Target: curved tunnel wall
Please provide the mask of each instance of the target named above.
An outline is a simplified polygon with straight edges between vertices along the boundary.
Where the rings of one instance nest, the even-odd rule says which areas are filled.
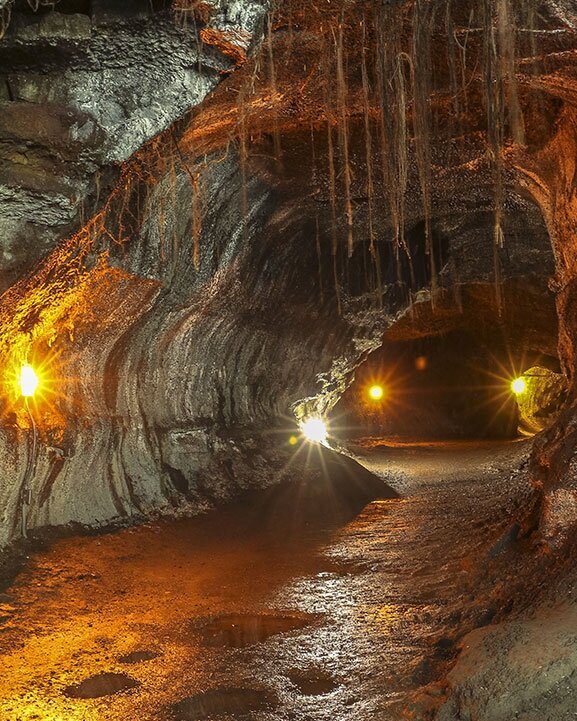
[[[192,191],[187,172],[168,173],[151,191],[146,202],[140,234],[121,245],[108,244],[104,236],[92,238],[82,260],[83,270],[69,293],[46,301],[45,334],[32,341],[31,355],[44,359],[48,393],[35,410],[44,436],[31,485],[30,528],[76,522],[90,524],[166,508],[196,509],[245,485],[272,482],[276,473],[259,457],[253,436],[248,448],[242,446],[242,429],[264,429],[286,421],[286,435],[295,428],[289,417],[291,403],[316,391],[318,375],[351,345],[354,329],[337,315],[334,303],[319,307],[316,249],[303,237],[300,216],[279,214],[274,190],[256,177],[249,183],[250,212],[245,221],[241,208],[241,176],[237,156],[231,151],[227,159],[207,166],[202,178],[205,194],[200,266],[195,270],[191,211]],[[2,543],[18,534],[26,444],[22,431],[20,444],[4,432],[2,459],[7,472],[1,491],[5,516]],[[61,289],[67,263],[83,248],[79,237],[68,247],[68,256],[48,259],[48,268],[39,274],[54,289]],[[73,328],[67,315],[71,304],[91,312],[81,312]],[[16,400],[15,412],[22,426],[27,420]]]
[[[363,277],[370,223],[364,138],[355,124],[350,151],[356,234],[353,258],[338,244],[336,283],[333,279],[330,174],[324,159],[327,149],[326,130],[314,130],[317,167],[311,168],[310,129],[293,120],[284,158],[273,159],[263,143],[249,162],[222,145],[203,170],[175,153],[173,136],[147,147],[148,158],[135,160],[154,176],[153,183],[129,169],[122,177],[114,201],[77,236],[57,249],[38,271],[6,293],[0,305],[4,358],[12,361],[10,340],[17,336],[16,351],[46,359],[57,386],[49,403],[38,405],[43,436],[28,512],[30,528],[75,521],[91,524],[158,510],[197,509],[250,483],[270,483],[277,474],[263,429],[282,428],[294,402],[303,401],[297,412],[324,411],[333,406],[352,379],[355,367],[383,341],[383,333],[394,320],[398,329],[407,323],[406,305],[413,300],[410,325],[422,309],[424,333],[452,324],[462,309],[458,289],[491,293],[493,252],[486,226],[494,211],[494,178],[481,134],[472,132],[456,161],[451,139],[432,148],[433,163],[441,168],[433,190],[434,232],[449,243],[449,256],[440,272],[441,318],[426,289],[401,287],[391,269],[380,299]],[[505,281],[527,278],[526,288],[550,272],[541,262],[547,239],[532,200],[519,192],[517,172],[505,173],[511,235],[528,235],[502,250]],[[5,516],[0,544],[17,535],[25,459],[26,415],[17,403],[5,409],[3,465],[7,470],[1,492]],[[414,147],[409,147],[405,214],[407,229],[423,226],[423,208]],[[391,243],[391,223],[381,216],[376,231],[381,243]],[[173,144],[159,170],[149,158],[166,151],[163,141]],[[346,236],[346,220],[339,208],[336,230],[339,237]],[[265,124],[270,121],[270,107],[256,102]],[[375,198],[386,195],[382,180],[375,183]],[[340,286],[343,314],[339,315],[335,287]],[[246,191],[242,188],[243,175],[250,178]],[[202,124],[202,112],[192,122]]]

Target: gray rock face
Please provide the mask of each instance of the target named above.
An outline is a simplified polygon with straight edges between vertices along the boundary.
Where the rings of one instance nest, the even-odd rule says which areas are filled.
[[[0,288],[6,287],[98,207],[102,184],[106,185],[110,167],[129,158],[140,146],[204,99],[224,75],[234,69],[236,63],[218,47],[225,36],[225,50],[237,49],[239,62],[259,43],[268,0],[248,0],[241,2],[217,2],[210,9],[201,34],[194,17],[180,18],[177,11],[150,13],[147,2],[142,13],[135,15],[94,3],[93,15],[53,13],[30,15],[14,13],[7,33],[0,45]]]
[[[289,415],[292,403],[316,391],[318,374],[330,368],[334,358],[344,353],[358,362],[359,342],[348,319],[339,319],[332,298],[320,303],[318,283],[309,275],[317,253],[303,234],[302,217],[297,208],[280,214],[278,190],[257,171],[249,183],[250,212],[245,221],[242,212],[242,177],[237,156],[231,149],[226,159],[219,153],[200,166],[203,192],[203,215],[200,263],[195,269],[191,183],[184,169],[166,173],[144,199],[139,232],[123,247],[115,247],[106,234],[78,237],[64,253],[58,249],[30,285],[44,284],[45,301],[34,307],[37,317],[50,318],[48,334],[36,345],[60,361],[45,372],[58,376],[58,408],[65,425],[46,415],[48,408],[40,403],[38,425],[45,430],[33,475],[24,479],[30,432],[20,431],[18,458],[13,457],[13,438],[3,436],[0,462],[11,469],[0,486],[0,503],[6,514],[0,544],[20,534],[23,485],[30,484],[32,502],[27,511],[29,528],[78,522],[91,525],[121,518],[202,508],[249,485],[267,485],[278,479],[275,456],[285,463],[289,436],[297,430]],[[4,312],[18,315],[28,301],[6,294]],[[15,411],[22,426],[26,426],[26,416],[17,401]],[[93,309],[72,320],[71,307]],[[68,273],[72,258],[79,263],[79,275]],[[110,254],[106,263],[91,258],[105,250]],[[120,209],[131,206],[131,198],[119,198]],[[375,328],[368,325],[365,334],[374,335]],[[132,188],[134,199],[144,189]]]
[[[476,631],[466,636],[463,642],[463,652],[456,666],[450,673],[448,679],[451,687],[449,700],[442,706],[436,718],[440,721],[455,721],[459,719],[474,719],[478,721],[504,721],[513,718],[569,720],[574,713],[577,684],[575,670],[577,663],[575,628],[577,613],[573,600],[551,608],[541,609],[531,618],[522,618]]]
[[[148,2],[126,5],[100,0],[93,2],[91,16],[53,12],[28,13],[26,4],[12,6],[10,26],[0,45],[0,286],[3,290],[32,267],[64,237],[71,234],[108,196],[108,187],[117,175],[116,165],[198,103],[259,44],[268,0],[221,1],[206,3],[202,16],[180,9],[152,12]],[[86,433],[79,429],[71,446],[68,438],[54,450],[51,439],[45,438],[35,471],[45,480],[34,488],[38,517],[32,524],[47,525],[76,519],[89,524],[125,514],[148,513],[171,502],[171,491],[181,474],[182,439],[189,440],[189,431],[162,433],[153,441],[140,420],[127,432],[132,440],[124,449],[124,434],[113,421],[97,430],[98,422]],[[154,280],[121,282],[125,316],[101,308],[99,321],[109,319],[115,330],[84,341],[84,350],[101,369],[114,363],[101,351],[107,335],[112,348],[159,292],[159,239],[151,239],[157,222],[150,218],[144,241],[130,255],[141,276]],[[88,469],[113,446],[118,448],[106,462],[108,483],[120,481],[123,490],[105,491],[91,472],[85,474],[86,487],[76,489],[80,495],[63,509],[76,473]],[[17,487],[9,483],[2,487],[2,545],[19,530],[14,514],[21,501]],[[7,437],[3,459],[20,478],[26,467],[25,456],[14,459]],[[105,387],[102,410],[111,415],[116,390]],[[218,443],[206,437],[204,443],[211,451],[218,452]],[[94,255],[82,258],[86,270],[95,265]],[[189,474],[189,486],[178,489],[194,495],[194,480]]]

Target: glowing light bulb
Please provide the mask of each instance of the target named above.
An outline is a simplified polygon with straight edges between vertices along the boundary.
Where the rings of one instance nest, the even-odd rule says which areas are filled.
[[[326,424],[319,418],[311,417],[301,423],[301,430],[306,439],[311,442],[318,443],[326,443],[328,433]]]
[[[382,386],[378,385],[373,385],[369,390],[369,395],[371,399],[376,400],[381,400],[384,395],[384,390]]]
[[[526,384],[525,380],[521,377],[514,379],[511,383],[511,390],[517,395],[523,394],[526,390]]]
[[[28,364],[24,364],[21,368],[19,381],[20,385],[21,395],[24,397],[32,397],[37,389],[39,384],[39,380],[37,375],[32,366]]]

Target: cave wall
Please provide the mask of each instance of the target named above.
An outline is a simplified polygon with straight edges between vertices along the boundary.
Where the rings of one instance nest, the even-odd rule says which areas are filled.
[[[517,396],[517,401],[519,408],[519,426],[522,433],[531,435],[549,428],[554,425],[565,406],[567,394],[567,385],[565,376],[550,369],[538,365],[527,369],[521,376],[525,384],[525,390]]]
[[[283,203],[278,190],[267,181],[267,173],[255,172],[244,189],[238,155],[232,147],[200,162],[199,181],[204,189],[201,238],[194,235],[193,190],[188,168],[169,166],[146,191],[138,181],[113,201],[106,214],[53,253],[32,277],[6,294],[0,314],[45,376],[45,392],[33,409],[42,436],[30,486],[31,502],[26,508],[29,529],[77,522],[88,526],[155,513],[196,512],[247,487],[277,483],[291,451],[287,441],[297,428],[290,405],[318,391],[317,377],[341,356],[357,358],[361,345],[375,336],[374,324],[360,329],[349,319],[339,316],[332,295],[320,303],[316,249],[306,234],[308,222],[295,207]],[[7,471],[1,486],[2,544],[19,535],[27,461],[31,453],[31,429],[21,400],[3,406],[9,429],[3,434],[1,461]],[[140,197],[142,204],[138,229],[123,243],[110,242],[110,223],[121,223]],[[20,320],[10,321],[7,316],[29,314],[30,298],[38,287],[45,290],[36,300],[35,334],[20,333]],[[242,213],[244,192],[249,197],[249,215]],[[195,264],[195,243],[202,249]],[[78,272],[69,272],[74,258]]]
[[[25,2],[11,3],[10,21],[0,44],[0,289],[4,290],[48,253],[58,242],[78,229],[101,207],[117,178],[119,163],[128,159],[138,148],[200,102],[227,76],[245,61],[262,39],[264,18],[269,5],[268,0],[203,2],[203,10],[183,14],[166,3],[136,2],[132,4],[108,2],[56,3],[53,10],[41,4],[37,13]]]
[[[224,1],[202,3],[202,8],[157,3],[71,2],[33,12],[26,2],[5,3],[2,18],[11,18],[0,46],[0,285],[4,290],[40,263],[40,270],[25,288],[13,287],[4,299],[5,321],[37,304],[42,328],[36,330],[34,358],[45,367],[49,397],[35,409],[42,436],[33,481],[30,527],[75,522],[92,524],[135,513],[149,513],[173,501],[173,494],[194,495],[178,466],[183,464],[173,442],[191,446],[200,467],[221,447],[204,429],[155,435],[155,425],[150,432],[133,392],[132,405],[117,408],[118,357],[131,335],[133,323],[142,318],[160,296],[166,314],[174,311],[161,288],[173,280],[189,284],[180,288],[180,300],[202,283],[185,278],[174,279],[165,267],[158,267],[158,238],[152,238],[154,219],[129,257],[107,261],[117,248],[105,223],[84,223],[99,211],[113,226],[120,207],[107,208],[112,187],[123,182],[120,162],[130,157],[140,146],[200,102],[225,77],[243,64],[260,43],[268,2]],[[21,533],[18,517],[24,501],[20,490],[32,451],[30,423],[22,407],[12,407],[12,380],[5,378],[3,460],[8,473],[2,484],[2,516],[0,545]],[[14,363],[18,353],[10,319],[4,327],[3,343]],[[190,203],[190,197],[177,199],[178,189],[172,189],[170,201]],[[232,255],[225,228],[221,249]],[[61,240],[84,224],[84,228],[67,243]],[[38,296],[32,289],[34,283],[45,286]],[[131,198],[133,214],[141,195]],[[216,406],[223,409],[226,401],[219,395]],[[154,404],[153,425],[161,409]],[[177,183],[188,185],[182,171]],[[140,179],[139,194],[147,182]],[[194,467],[185,473],[195,478]],[[60,242],[59,250],[47,255]]]
[[[575,243],[577,203],[575,180],[575,164],[577,156],[577,97],[573,80],[558,73],[538,80],[539,85],[552,94],[563,98],[563,111],[551,141],[535,156],[521,155],[518,162],[525,177],[525,183],[542,207],[550,233],[556,257],[555,274],[551,281],[551,286],[555,293],[560,328],[559,353],[565,375],[569,385],[567,403],[558,420],[548,432],[539,437],[534,447],[532,467],[536,486],[542,494],[542,508],[539,520],[539,531],[549,547],[561,549],[572,539],[572,529],[577,521],[577,489],[575,485],[575,452],[577,448],[577,431],[575,423],[577,408],[575,378],[577,317],[575,313],[577,259]]]
[[[121,13],[64,14],[15,15],[0,49],[6,97],[0,154],[4,176],[4,295],[0,298],[1,354],[9,370],[27,358],[44,367],[47,393],[35,409],[42,437],[27,512],[30,529],[75,522],[96,525],[120,518],[199,510],[248,486],[274,483],[289,456],[285,438],[295,429],[295,416],[329,412],[354,378],[355,368],[384,341],[389,327],[415,336],[447,332],[472,316],[489,325],[515,313],[521,323],[539,321],[533,337],[517,336],[529,347],[556,356],[556,329],[548,320],[551,259],[547,230],[554,239],[572,231],[571,157],[574,128],[566,84],[545,83],[546,73],[522,76],[523,103],[536,120],[528,126],[526,147],[504,147],[503,204],[496,208],[494,168],[483,132],[483,104],[475,78],[469,108],[454,124],[441,98],[437,141],[428,149],[435,174],[428,213],[424,208],[418,141],[407,136],[406,157],[382,158],[380,119],[389,111],[400,133],[399,97],[363,96],[357,45],[350,42],[347,135],[342,141],[342,87],[324,99],[326,41],[332,25],[297,8],[288,25],[282,9],[261,53],[249,60],[248,53],[263,38],[265,2],[218,2],[196,24],[194,34],[164,11],[127,17]],[[31,431],[27,414],[10,386],[5,393],[2,432],[2,545],[19,535]],[[411,281],[407,253],[397,264],[398,229],[390,218],[391,168],[381,170],[389,161],[407,165],[402,199],[404,227],[417,272]],[[544,30],[544,51],[558,58],[572,46],[567,33]],[[424,251],[428,226],[439,243],[437,289],[431,294],[430,256]],[[561,346],[566,367],[571,366],[572,323],[561,321]],[[556,260],[571,278],[571,252],[556,240]],[[493,224],[498,209],[507,241],[494,253]],[[561,171],[555,167],[556,142],[564,131],[567,160]],[[117,163],[165,126],[170,126],[120,167]],[[558,294],[558,306],[565,319],[571,311],[566,290]],[[200,109],[171,124],[212,90]],[[93,89],[108,88],[97,103]],[[147,67],[145,82],[135,68]],[[347,204],[352,200],[354,234]]]

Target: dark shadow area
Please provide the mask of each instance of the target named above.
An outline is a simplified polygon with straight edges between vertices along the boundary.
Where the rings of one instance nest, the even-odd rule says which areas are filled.
[[[253,714],[260,711],[272,710],[277,703],[271,692],[265,689],[241,688],[230,688],[226,687],[210,690],[185,699],[172,706],[170,710],[170,718],[174,721],[198,721],[224,717],[238,719],[254,718]]]
[[[251,494],[249,515],[256,531],[283,541],[296,539],[307,533],[319,531],[328,531],[345,525],[354,519],[366,505],[377,499],[395,499],[399,494],[383,481],[354,460],[322,446],[305,442],[295,452],[296,456],[286,477],[292,479],[257,494]]]
[[[128,18],[140,15],[146,15],[170,9],[170,0],[124,0],[121,4],[116,0],[58,0],[53,3],[32,3],[27,0],[16,0],[14,4],[15,12],[25,15],[45,15],[55,11],[61,14],[80,14],[89,15],[96,19],[100,17],[124,17]]]
[[[98,698],[115,694],[125,690],[134,688],[140,685],[138,681],[125,674],[119,673],[102,673],[90,677],[77,685],[68,686],[64,691],[65,695],[71,698],[78,699],[89,699]]]
[[[288,614],[282,613],[277,615],[265,614],[236,614],[220,616],[195,624],[202,641],[203,645],[210,647],[243,648],[261,643],[273,636],[305,628],[318,619],[307,614]]]
[[[147,650],[136,650],[124,655],[119,658],[119,662],[121,663],[130,665],[137,664],[155,659],[161,655],[159,651]]]
[[[522,432],[537,432],[554,420],[561,409],[565,398],[565,386],[562,374],[546,368],[555,364],[555,359],[534,353],[518,352],[506,339],[495,334],[485,337],[472,329],[462,328],[451,332],[417,338],[387,342],[357,370],[355,381],[335,408],[333,424],[343,438],[362,435],[373,435],[408,441],[437,440],[514,439]]]
[[[377,245],[373,256],[368,242],[357,242],[352,258],[343,260],[343,286],[351,297],[358,297],[375,291],[380,285],[387,298],[387,302],[397,304],[406,303],[410,300],[411,294],[431,285],[433,269],[437,272],[445,265],[449,250],[449,239],[436,228],[431,228],[431,246],[433,250],[434,263],[426,251],[427,246],[424,221],[419,221],[407,232],[405,248],[397,248],[391,240]]]
[[[294,669],[288,673],[288,677],[293,684],[297,687],[301,695],[306,696],[315,696],[324,695],[330,693],[339,687],[338,682],[330,675],[320,669],[311,668],[313,669],[302,670]]]

